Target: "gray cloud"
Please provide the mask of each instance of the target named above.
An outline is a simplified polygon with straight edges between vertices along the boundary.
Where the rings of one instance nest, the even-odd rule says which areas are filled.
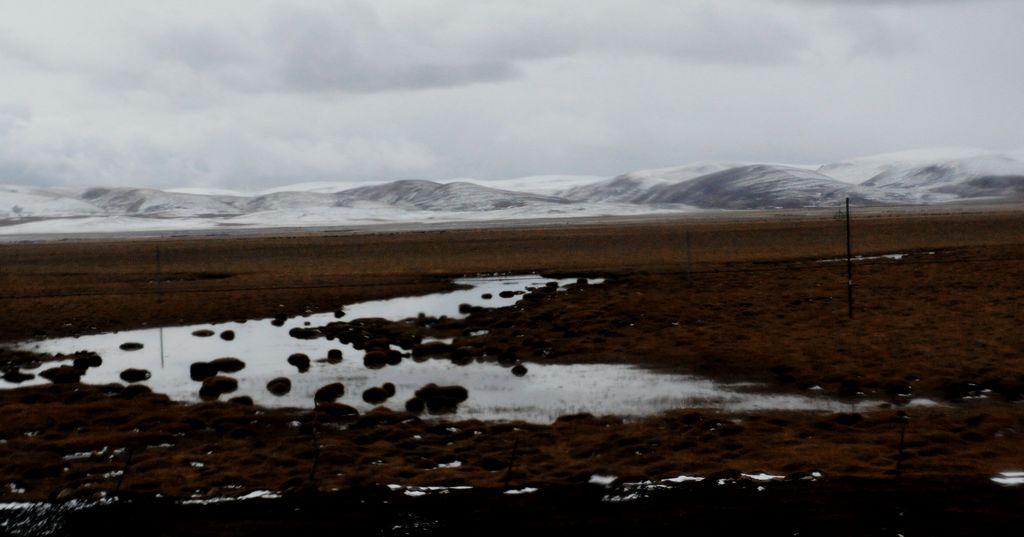
[[[837,4],[852,6],[863,6],[892,5],[923,6],[939,4],[974,4],[984,2],[1007,2],[1015,0],[780,0],[783,2],[787,2],[824,5]]]
[[[549,11],[530,4],[525,7],[454,1],[404,14],[400,5],[351,0],[345,2],[295,6],[273,4],[248,16],[211,21],[164,20],[155,13],[140,13],[131,28],[106,28],[103,19],[75,32],[102,35],[99,44],[72,51],[44,45],[33,62],[40,68],[87,73],[107,89],[160,91],[167,83],[165,76],[193,78],[196,84],[243,91],[364,92],[440,88],[506,81],[520,77],[524,66],[532,62],[590,54],[613,54],[631,57],[667,57],[685,63],[774,64],[798,61],[801,52],[811,46],[799,20],[775,16],[772,11],[743,4],[724,8],[703,4],[665,3],[652,10],[627,9],[618,2],[594,0],[581,9],[573,2],[556,3]]]
[[[269,46],[264,49],[275,57],[271,60],[277,80],[272,82],[296,91],[352,91],[359,92],[404,89],[436,88],[506,80],[517,75],[516,69],[509,59],[453,58],[443,50],[433,51],[401,32],[387,30],[370,5],[350,3],[345,10],[279,9],[269,32]]]
[[[493,178],[556,172],[604,174],[713,158],[816,161],[925,145],[1022,146],[1024,78],[1015,55],[1023,46],[1024,6],[1013,2],[738,0],[708,2],[581,0],[485,2],[463,0],[405,1],[236,0],[192,6],[111,1],[0,4],[0,181],[258,187],[311,180],[478,177]]]

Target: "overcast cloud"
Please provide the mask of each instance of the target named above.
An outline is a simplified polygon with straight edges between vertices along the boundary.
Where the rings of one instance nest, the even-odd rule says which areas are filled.
[[[158,3],[107,0],[0,2],[0,183],[155,186],[212,186],[250,190],[304,181],[474,177],[488,179],[555,173],[605,175],[703,160],[764,160],[805,164],[918,147],[967,146],[1003,150],[1024,149],[1024,3],[1015,1],[895,0],[658,0],[626,2],[602,0],[477,0],[221,1]]]

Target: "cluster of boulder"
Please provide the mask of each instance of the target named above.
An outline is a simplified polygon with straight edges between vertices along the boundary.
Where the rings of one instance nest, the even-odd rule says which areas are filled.
[[[432,383],[426,385],[415,392],[415,397],[406,402],[405,407],[408,412],[420,413],[426,410],[432,414],[439,414],[454,413],[459,403],[465,401],[468,397],[468,390],[461,386],[440,386]]]
[[[195,381],[202,383],[199,392],[200,398],[204,400],[217,400],[221,395],[233,392],[239,387],[236,379],[221,374],[238,372],[245,367],[245,363],[240,359],[231,357],[225,357],[206,362],[196,362],[190,365],[190,377]]]
[[[72,384],[80,382],[83,375],[91,368],[97,368],[103,365],[103,360],[98,354],[87,351],[80,351],[67,356],[59,354],[53,356],[57,359],[72,359],[72,365],[62,365],[51,367],[40,372],[39,376],[56,384]],[[109,395],[129,399],[138,395],[152,392],[147,386],[138,383],[149,379],[152,375],[148,370],[135,368],[128,368],[119,373],[120,379],[129,385],[113,383],[103,386],[103,392]],[[9,382],[22,382],[32,379],[34,375],[22,372],[16,368],[5,371],[3,378]],[[141,344],[131,344],[121,345],[129,350],[141,348]]]
[[[49,368],[40,372],[39,376],[56,384],[62,384],[77,383],[89,368],[102,366],[102,358],[97,354],[86,351],[82,351],[69,355],[74,357],[71,365],[63,365]],[[34,375],[21,372],[17,367],[4,372],[3,379],[9,382],[18,383],[33,379]],[[59,354],[55,358],[62,358],[63,356]]]
[[[396,394],[396,388],[392,383],[388,382],[379,387],[371,387],[364,391],[362,397],[365,402],[372,404],[380,404]]]

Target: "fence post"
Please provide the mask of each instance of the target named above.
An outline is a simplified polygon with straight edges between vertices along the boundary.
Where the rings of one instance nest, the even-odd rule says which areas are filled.
[[[850,210],[849,199],[847,196],[846,201],[846,235],[847,257],[848,281],[848,315],[849,319],[853,320],[853,283],[852,266],[851,243],[850,216]]]
[[[690,233],[688,230],[685,233],[686,252],[687,258],[687,286],[692,288],[693,284],[693,278],[692,274],[693,272],[692,255]]]

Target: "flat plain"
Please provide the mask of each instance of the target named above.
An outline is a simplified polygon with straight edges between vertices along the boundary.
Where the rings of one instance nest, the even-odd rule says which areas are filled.
[[[286,527],[323,530],[354,527],[402,534],[418,519],[424,532],[470,533],[482,523],[504,533],[571,528],[630,528],[630,521],[700,533],[757,528],[766,533],[885,534],[913,530],[950,534],[1004,528],[1022,499],[1020,489],[991,482],[1002,472],[1024,471],[1024,209],[1003,208],[855,209],[852,221],[854,316],[848,317],[845,221],[833,211],[787,211],[602,222],[553,222],[541,225],[411,231],[277,231],[261,234],[29,242],[0,244],[0,342],[11,344],[28,339],[332,311],[354,302],[453,289],[452,279],[466,275],[537,273],[552,277],[604,278],[603,284],[574,286],[566,293],[532,293],[513,307],[477,310],[429,329],[480,359],[503,355],[522,363],[624,363],[665,372],[752,383],[771,393],[811,394],[851,403],[846,412],[742,411],[688,407],[642,419],[571,414],[549,424],[439,421],[437,416],[379,410],[353,416],[332,407],[274,410],[217,400],[187,406],[143,389],[63,383],[0,390],[0,497],[7,501],[51,501],[119,496],[134,498],[136,510],[117,505],[85,511],[62,522],[66,532],[144,530],[151,533],[275,533]],[[684,474],[704,481],[657,489],[611,507],[618,523],[592,514],[646,481],[654,485]],[[259,508],[246,501],[200,507],[168,501],[239,496],[265,489],[283,496]],[[41,371],[53,357],[0,350],[4,371]],[[388,484],[406,487],[473,487],[418,499],[386,488]],[[390,323],[372,336],[414,330],[409,323]],[[296,501],[316,516],[289,516]],[[593,475],[614,476],[611,485],[590,484]],[[503,495],[524,486],[539,489],[534,495]],[[764,483],[743,475],[780,475]],[[565,508],[550,507],[554,493]]]

